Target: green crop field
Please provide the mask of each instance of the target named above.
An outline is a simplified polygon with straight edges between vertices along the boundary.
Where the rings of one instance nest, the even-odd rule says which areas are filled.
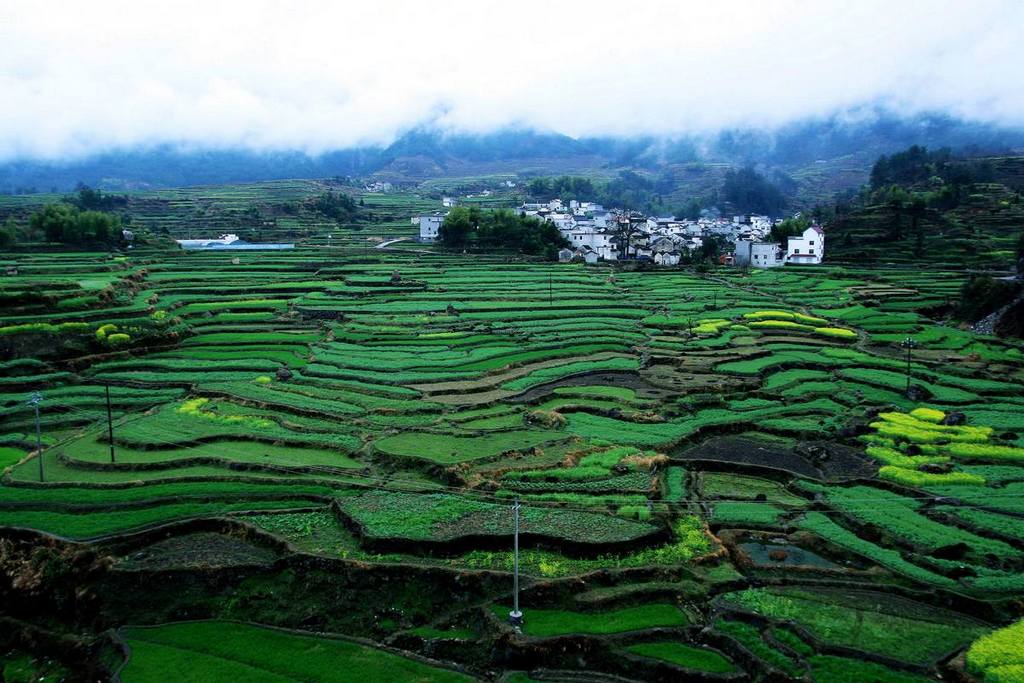
[[[132,653],[121,674],[122,681],[142,683],[165,681],[172,671],[176,681],[256,681],[268,683],[287,680],[346,681],[471,681],[471,677],[348,641],[319,638],[234,623],[213,621],[182,623],[154,628],[131,628],[122,633]]]
[[[277,204],[308,201],[328,185],[311,180],[132,193],[139,226],[185,236],[199,214],[223,230],[239,229],[239,211],[253,204],[268,217],[263,238],[298,242],[288,251],[182,252],[145,247],[122,254],[33,251],[6,252],[0,292],[0,563],[10,578],[10,605],[42,604],[38,626],[77,640],[74,652],[130,681],[185,680],[493,680],[503,672],[574,669],[582,681],[604,672],[638,680],[670,680],[693,674],[750,679],[920,681],[1018,667],[991,643],[1018,614],[1024,571],[1024,345],[942,323],[935,308],[964,283],[962,271],[823,266],[757,270],[642,269],[451,253],[417,244],[376,249],[380,236],[412,235],[407,216],[439,207],[414,193],[362,194],[361,224],[322,226],[305,210],[278,216]],[[513,599],[513,505],[519,502],[520,631],[507,622]],[[25,666],[25,644],[11,647],[10,672]],[[36,451],[34,392],[38,392],[41,453]],[[0,201],[12,215],[29,209],[13,200]],[[900,341],[915,339],[909,358]]]

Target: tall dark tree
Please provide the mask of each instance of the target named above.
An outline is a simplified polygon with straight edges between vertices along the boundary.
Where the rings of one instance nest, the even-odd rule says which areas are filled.
[[[471,221],[470,211],[465,207],[455,207],[448,214],[438,231],[438,240],[445,247],[457,249],[462,249],[467,245],[469,237],[475,226]]]
[[[738,170],[729,170],[725,175],[721,192],[721,196],[735,207],[738,211],[746,213],[766,214],[770,216],[778,216],[785,209],[787,202],[781,190],[759,173],[751,165]]]
[[[454,249],[470,249],[484,251],[512,252],[555,259],[559,248],[568,244],[553,224],[507,210],[481,211],[477,208],[456,207],[448,215],[439,230],[439,241],[446,247]]]
[[[14,245],[17,240],[17,228],[13,218],[9,217],[0,228],[0,249],[7,249]]]
[[[32,214],[29,223],[32,230],[42,234],[48,242],[63,242],[67,236],[72,236],[77,216],[77,210],[68,204],[60,203],[46,205],[40,210]]]

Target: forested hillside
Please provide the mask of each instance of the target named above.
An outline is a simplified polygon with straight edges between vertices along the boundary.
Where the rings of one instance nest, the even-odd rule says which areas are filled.
[[[1009,270],[1015,267],[1019,239],[1024,230],[1024,204],[1020,195],[1024,182],[1024,156],[968,158],[953,157],[946,149],[930,153],[926,148],[913,147],[905,152],[880,158],[872,170],[871,183],[851,204],[838,204],[828,230],[830,239],[829,259],[834,262],[928,264],[934,266],[969,267],[983,269]]]

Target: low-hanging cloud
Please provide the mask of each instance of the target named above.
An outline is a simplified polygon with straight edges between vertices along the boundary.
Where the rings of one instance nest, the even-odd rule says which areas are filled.
[[[324,2],[45,2],[28,0],[0,5],[0,158],[72,158],[107,149],[156,144],[318,152],[360,145],[387,144],[403,131],[423,123],[442,130],[476,133],[514,125],[576,136],[696,134],[736,126],[774,127],[791,121],[879,105],[904,113],[928,111],[1005,125],[1024,125],[1024,1],[860,1],[574,2],[516,0]]]

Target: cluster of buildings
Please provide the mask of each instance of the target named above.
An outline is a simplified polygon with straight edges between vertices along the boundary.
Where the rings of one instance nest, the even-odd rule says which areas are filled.
[[[564,261],[581,260],[592,264],[600,260],[636,260],[651,261],[658,265],[674,266],[683,261],[683,255],[702,247],[705,240],[714,236],[721,237],[734,247],[734,253],[721,256],[722,264],[768,268],[790,263],[809,264],[821,263],[824,253],[824,233],[819,226],[810,226],[801,236],[791,237],[785,243],[766,241],[775,222],[767,216],[757,215],[689,220],[644,215],[638,212],[608,209],[596,203],[573,200],[565,204],[558,198],[545,203],[525,203],[518,208],[518,212],[553,223],[571,246],[559,251],[559,259]],[[415,217],[412,222],[419,224],[421,241],[435,241],[446,213],[437,213]]]

